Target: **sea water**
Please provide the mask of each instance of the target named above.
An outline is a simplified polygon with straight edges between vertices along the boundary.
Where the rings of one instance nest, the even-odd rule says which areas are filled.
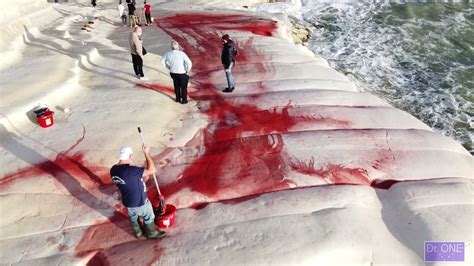
[[[313,30],[308,47],[328,61],[332,67],[346,74],[363,90],[372,92],[385,99],[393,105],[408,112],[438,131],[457,140],[473,154],[474,74],[474,4],[470,1],[445,3],[438,1],[363,1],[293,0],[283,11],[306,21]]]

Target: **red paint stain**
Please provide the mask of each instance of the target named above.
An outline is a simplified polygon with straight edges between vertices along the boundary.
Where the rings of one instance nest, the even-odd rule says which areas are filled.
[[[55,159],[50,159],[45,157],[22,143],[18,141],[19,137],[3,128],[5,136],[11,137],[6,139],[4,148],[17,157],[32,165],[1,177],[0,188],[4,189],[16,181],[20,181],[29,178],[34,178],[41,175],[47,175],[53,178],[74,197],[80,202],[92,209],[97,211],[105,217],[109,216],[109,211],[103,209],[104,202],[97,194],[104,193],[110,195],[114,191],[105,189],[113,185],[108,172],[110,168],[100,165],[92,164],[85,159],[83,153],[79,152],[72,154],[72,150],[79,146],[85,138],[86,132],[83,127],[83,135],[70,147],[57,155]],[[108,237],[94,232],[80,242],[76,250],[80,253],[90,249],[97,249],[98,243],[102,243]],[[124,226],[120,227],[119,221],[125,220],[129,228],[127,219],[123,218],[112,217],[109,221],[105,223],[111,226],[113,230],[103,231],[112,239],[121,232],[127,233],[130,229],[124,229]],[[46,238],[46,243],[51,244],[56,244],[57,240],[53,237]],[[68,249],[68,246],[62,244],[58,246],[59,251],[64,251]],[[68,233],[67,230],[62,232],[65,237]],[[87,230],[94,230],[94,225]]]
[[[157,25],[173,39],[178,41],[185,51],[195,63],[193,69],[191,78],[195,92],[190,96],[196,100],[206,100],[206,104],[199,105],[199,111],[208,116],[208,125],[196,135],[186,146],[204,146],[204,153],[187,166],[176,178],[174,182],[163,184],[159,186],[166,197],[172,196],[185,188],[203,195],[210,201],[218,201],[286,189],[296,185],[285,178],[289,170],[288,157],[283,148],[284,144],[281,133],[289,133],[294,126],[304,123],[331,125],[343,128],[350,127],[349,122],[316,115],[294,116],[290,114],[291,103],[283,107],[262,110],[251,101],[245,104],[239,104],[220,92],[221,88],[218,87],[209,79],[214,72],[219,71],[224,75],[220,60],[221,43],[220,36],[228,31],[237,32],[248,32],[263,36],[272,36],[278,25],[274,21],[237,14],[226,16],[201,12],[203,13],[186,13],[157,19]],[[256,48],[256,39],[251,37],[241,41],[236,41],[239,52],[234,73],[238,88],[239,74],[251,73],[254,78],[261,81],[254,83],[254,90],[261,92],[269,90],[262,83],[276,74],[269,54]],[[333,166],[330,172],[334,182],[347,179],[349,175],[362,176],[364,172]],[[157,196],[155,190],[150,190],[149,195],[152,200]],[[150,89],[165,91],[159,84],[154,88],[150,85]],[[195,208],[200,208],[204,203],[190,204]],[[167,175],[166,166],[160,174]],[[259,97],[253,97],[253,101],[257,101]]]
[[[340,165],[329,164],[324,167],[319,168],[315,167],[315,161],[313,157],[307,162],[299,161],[291,164],[291,168],[296,171],[303,174],[313,176],[324,179],[328,184],[357,184],[370,185],[371,181],[368,174],[367,170],[360,168],[351,168]]]
[[[105,186],[111,185],[112,183],[108,174],[108,168],[98,165],[94,165],[86,161],[82,153],[77,153],[71,156],[61,153],[53,160],[48,160],[44,157],[45,161],[39,163],[25,168],[20,169],[12,173],[7,173],[0,181],[0,187],[3,188],[18,179],[31,178],[42,175],[48,175],[54,178],[68,190],[73,195],[85,189],[90,189],[94,187]]]
[[[104,253],[99,251],[96,255],[95,255],[88,261],[86,265],[89,266],[109,266],[111,265]]]
[[[388,190],[389,189],[394,185],[400,182],[399,180],[375,180],[371,182],[370,186],[375,188]]]
[[[155,91],[168,95],[174,96],[174,89],[170,87],[158,84],[144,84],[140,83],[142,84],[137,84],[137,87],[151,90]]]
[[[88,227],[81,240],[75,249],[77,254],[80,256],[96,250],[100,250],[112,247],[135,239],[132,232],[128,219],[128,215],[124,209],[118,209],[120,206],[116,206],[117,211],[116,211],[113,216],[104,221],[99,221],[95,224]]]

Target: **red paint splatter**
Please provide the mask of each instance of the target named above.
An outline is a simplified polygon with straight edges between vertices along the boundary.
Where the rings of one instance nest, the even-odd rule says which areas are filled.
[[[313,176],[324,179],[327,183],[332,184],[357,184],[370,185],[370,179],[367,170],[360,168],[351,168],[339,165],[328,164],[324,167],[319,168],[319,169],[315,167],[315,161],[313,157],[307,162],[300,161],[291,164],[291,168],[296,171],[303,174]]]
[[[207,100],[206,104],[198,105],[200,112],[208,116],[208,125],[185,146],[204,146],[204,153],[184,169],[177,177],[177,181],[161,185],[162,192],[169,197],[185,188],[206,196],[209,201],[217,201],[290,188],[294,184],[284,178],[288,171],[287,158],[281,133],[290,132],[295,125],[305,123],[332,125],[342,128],[350,127],[349,122],[316,115],[296,116],[290,114],[291,103],[283,107],[264,110],[258,108],[251,101],[247,104],[238,104],[229,97],[225,97],[209,78],[216,71],[223,71],[220,60],[221,43],[220,36],[228,31],[249,32],[264,36],[271,36],[278,26],[274,21],[237,14],[225,16],[202,12],[203,13],[186,13],[157,19],[157,25],[173,39],[178,41],[185,51],[195,63],[193,69],[191,78],[195,92],[190,97],[196,100]],[[254,90],[262,92],[268,90],[261,82],[273,77],[275,73],[269,54],[256,48],[254,37],[241,41],[236,41],[239,53],[234,71],[238,88],[239,73],[251,73],[259,82],[254,83]],[[342,167],[331,172],[334,179],[341,179],[349,174],[355,175],[354,171]],[[156,198],[156,192],[150,190],[150,198]],[[155,89],[163,91],[159,84]],[[161,173],[166,175],[166,169]]]
[[[174,89],[170,87],[162,85],[156,84],[137,84],[137,87],[151,90],[155,91],[168,95],[174,96]]]
[[[13,173],[9,173],[2,177],[0,184],[2,189],[18,180],[28,178],[33,178],[42,175],[47,175],[52,177],[74,197],[85,205],[102,213],[105,218],[109,215],[109,211],[101,207],[97,210],[97,206],[103,206],[103,200],[96,195],[99,191],[110,195],[114,191],[105,189],[113,185],[108,172],[109,168],[99,165],[95,165],[86,161],[83,154],[79,152],[69,155],[85,138],[86,133],[84,128],[82,136],[69,148],[63,152],[59,153],[54,160],[47,158],[18,141],[19,137],[2,127],[4,135],[9,137],[5,142],[4,148],[17,157],[32,165],[18,170]],[[98,243],[104,241],[104,237],[97,233],[93,233],[85,240],[80,242],[87,244],[78,245],[79,248],[95,246]],[[113,216],[107,224],[118,227],[118,220]],[[66,245],[62,244],[57,247],[61,252],[69,248]],[[50,237],[46,241],[51,244],[55,239]],[[123,225],[121,230],[128,233],[131,229],[123,229]],[[126,221],[129,228],[127,219],[122,216],[122,220]],[[113,230],[116,236],[120,230]],[[109,236],[111,231],[106,231]],[[63,234],[68,234],[64,230]],[[93,227],[87,230],[93,230]],[[84,252],[79,249],[78,252]],[[114,209],[114,206],[109,207]]]
[[[100,251],[95,255],[88,261],[86,265],[89,266],[107,266],[111,265],[107,258],[107,256],[102,252]]]
[[[399,183],[401,181],[397,180],[375,180],[371,182],[370,186],[375,188],[388,190],[389,189],[395,184]]]

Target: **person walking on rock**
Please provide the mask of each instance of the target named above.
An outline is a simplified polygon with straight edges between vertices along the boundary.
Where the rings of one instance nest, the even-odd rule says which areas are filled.
[[[130,52],[131,52],[133,67],[135,74],[137,78],[143,80],[147,80],[144,76],[143,69],[143,64],[144,56],[143,51],[144,51],[141,38],[140,37],[142,34],[142,28],[138,26],[137,26],[135,27],[134,27],[132,32],[130,32],[129,37]]]
[[[179,45],[177,41],[172,41],[171,46],[172,50],[164,54],[161,59],[161,63],[170,71],[170,75],[173,80],[175,95],[176,96],[175,101],[183,104],[187,104],[187,89],[189,78],[189,73],[192,67],[192,63],[188,56],[184,52],[179,49]]]
[[[127,209],[130,222],[136,238],[142,237],[142,233],[139,217],[143,218],[143,224],[145,231],[146,237],[150,239],[155,239],[164,237],[166,233],[162,231],[156,230],[154,221],[155,217],[152,206],[147,196],[145,183],[148,179],[150,175],[154,174],[156,171],[155,165],[149,152],[149,148],[143,145],[142,149],[146,159],[146,168],[133,166],[131,165],[133,152],[130,147],[122,147],[119,156],[119,162],[111,167],[110,174],[112,180],[117,186],[120,192],[122,203]]]
[[[222,52],[221,55],[221,61],[224,67],[227,81],[228,87],[223,90],[223,92],[231,92],[235,89],[235,85],[233,76],[231,72],[232,68],[235,64],[235,57],[237,54],[237,50],[234,45],[234,43],[230,38],[228,34],[224,34],[221,39],[223,46]]]
[[[135,14],[136,9],[135,5],[135,1],[133,0],[127,0],[127,4],[129,15],[129,22],[131,27],[133,27],[139,24],[137,16]]]
[[[146,22],[146,26],[151,25],[152,21],[151,20],[151,7],[150,2],[149,4],[146,0],[144,3],[145,14]]]
[[[120,17],[124,26],[128,25],[127,24],[127,16],[125,10],[125,8],[122,3],[122,0],[119,1],[118,9],[119,13],[119,17]]]

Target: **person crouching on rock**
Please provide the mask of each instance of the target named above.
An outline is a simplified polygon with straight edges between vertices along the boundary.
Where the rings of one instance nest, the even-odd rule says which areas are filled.
[[[166,67],[170,71],[170,75],[173,80],[174,88],[176,97],[175,101],[183,104],[187,104],[187,89],[189,78],[189,73],[192,67],[192,63],[188,56],[184,52],[179,49],[179,45],[177,41],[172,41],[171,46],[172,50],[168,52],[163,55],[160,61],[162,65]]]
[[[144,52],[142,41],[140,37],[142,34],[142,28],[138,26],[134,27],[133,29],[131,33],[130,31],[129,38],[130,49],[131,53],[133,66],[135,74],[137,78],[143,80],[147,80],[144,76],[143,69],[143,63],[144,57],[143,50]]]
[[[221,55],[221,60],[224,67],[227,81],[228,85],[229,86],[222,91],[225,92],[231,92],[235,89],[235,85],[233,76],[231,72],[232,67],[235,65],[235,57],[237,54],[237,50],[234,45],[234,43],[230,38],[228,34],[224,34],[221,39],[223,46],[223,47]]]
[[[110,173],[112,180],[117,186],[120,192],[123,205],[127,208],[130,222],[136,238],[142,237],[142,232],[140,224],[139,217],[143,218],[145,232],[148,239],[155,239],[164,237],[166,233],[162,231],[156,230],[154,221],[155,217],[152,206],[147,196],[145,183],[148,179],[150,175],[154,174],[156,170],[153,160],[149,153],[149,148],[143,145],[142,149],[146,159],[146,168],[142,167],[138,167],[130,165],[132,161],[131,159],[133,152],[130,147],[122,147],[119,156],[119,162],[111,168]]]

